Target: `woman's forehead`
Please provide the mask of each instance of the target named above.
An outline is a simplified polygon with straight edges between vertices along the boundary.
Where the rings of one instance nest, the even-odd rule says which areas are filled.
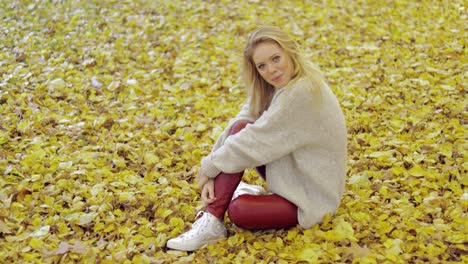
[[[252,55],[252,57],[255,62],[265,60],[269,58],[274,54],[283,52],[282,48],[275,42],[273,41],[265,41],[267,42],[262,42],[257,45],[254,49]]]

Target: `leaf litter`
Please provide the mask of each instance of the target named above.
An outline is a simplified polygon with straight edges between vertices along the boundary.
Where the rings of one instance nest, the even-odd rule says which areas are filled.
[[[37,263],[184,263],[191,262],[214,263],[467,263],[466,230],[468,200],[466,148],[467,101],[466,96],[466,8],[462,1],[332,1],[291,1],[279,7],[275,1],[53,1],[1,1],[0,6],[0,116],[0,259],[6,262]],[[298,229],[249,232],[228,225],[229,238],[191,253],[166,250],[165,242],[189,228],[196,212],[202,208],[194,178],[200,159],[205,156],[231,117],[235,115],[246,95],[238,78],[240,58],[246,34],[258,24],[280,25],[303,46],[307,56],[321,67],[344,110],[348,128],[348,161],[347,188],[341,204],[334,216],[326,215],[321,223],[307,230]],[[249,169],[243,179],[251,183],[265,184]]]

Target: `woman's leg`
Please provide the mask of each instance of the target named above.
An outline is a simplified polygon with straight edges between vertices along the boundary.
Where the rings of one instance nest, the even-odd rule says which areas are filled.
[[[173,249],[187,251],[193,251],[198,249],[209,243],[212,243],[219,239],[227,236],[226,229],[222,221],[226,210],[231,200],[232,195],[240,181],[243,174],[243,172],[231,174],[221,173],[214,179],[215,187],[215,193],[216,201],[208,205],[206,209],[207,213],[203,214],[192,226],[190,230],[178,236],[167,241],[167,247]],[[235,134],[245,127],[249,122],[237,122],[231,127],[229,135]]]
[[[246,194],[240,196],[231,202],[228,209],[228,214],[231,221],[239,227],[246,229],[271,229],[290,228],[295,226],[298,224],[297,215],[297,206],[280,196],[275,194],[265,195],[252,195]]]
[[[230,174],[222,172],[218,174],[214,180],[214,188],[216,200],[210,204],[206,206],[206,211],[219,218],[223,219],[230,202],[233,194],[237,187],[240,182],[244,172]],[[239,121],[234,123],[230,130],[229,135],[233,135],[237,133],[243,129],[250,122],[246,121]]]

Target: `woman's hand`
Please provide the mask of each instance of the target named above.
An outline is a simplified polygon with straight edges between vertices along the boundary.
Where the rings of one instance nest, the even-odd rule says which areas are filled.
[[[201,195],[202,200],[205,205],[205,206],[215,201],[216,199],[214,193],[214,179],[212,179],[204,175],[199,171],[196,178],[198,185],[198,187],[202,190]]]
[[[202,174],[201,171],[198,171],[198,173],[196,179],[198,186],[201,189],[203,189],[203,187],[210,179],[210,178]]]
[[[202,192],[201,197],[204,204],[206,206],[211,203],[215,201],[216,199],[214,192],[214,181],[213,179],[209,179],[203,186],[202,188]]]

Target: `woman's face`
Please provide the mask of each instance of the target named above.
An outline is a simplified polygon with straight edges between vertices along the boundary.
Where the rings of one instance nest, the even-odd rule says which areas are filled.
[[[292,79],[294,70],[292,61],[288,54],[275,42],[271,41],[259,43],[254,49],[252,57],[256,68],[258,72],[265,81],[277,88],[283,87]]]

